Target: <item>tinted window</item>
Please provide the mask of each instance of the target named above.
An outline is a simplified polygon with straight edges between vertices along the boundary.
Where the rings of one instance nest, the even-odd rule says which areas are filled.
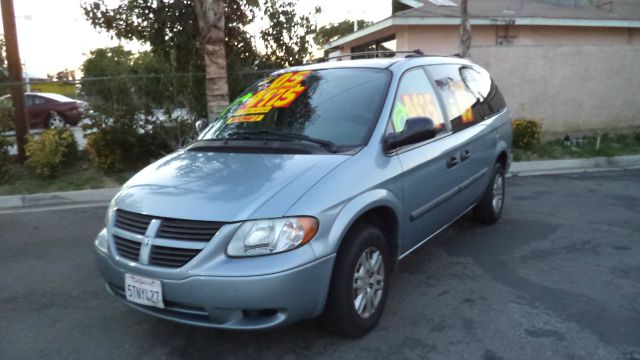
[[[479,121],[472,108],[476,104],[477,99],[473,92],[468,88],[462,80],[460,72],[461,65],[436,65],[427,67],[434,78],[437,89],[441,93],[449,121],[450,120],[453,131],[458,131],[474,124]]]
[[[338,146],[349,147],[364,145],[379,116],[390,83],[390,71],[381,69],[327,69],[312,71],[296,71],[275,74],[264,79],[253,86],[229,106],[199,138],[203,140],[213,139],[234,138],[243,132],[265,131],[298,134],[333,142]]]
[[[400,132],[404,130],[407,119],[415,117],[428,117],[432,119],[440,132],[446,130],[444,121],[444,117],[438,103],[436,95],[426,74],[422,68],[418,68],[407,71],[402,77],[399,84],[392,112],[392,127],[394,132]]]
[[[44,104],[48,101],[47,100],[43,98],[38,96],[34,96],[33,99],[33,104],[38,105]]]
[[[481,119],[484,119],[498,113],[503,110],[506,106],[505,102],[497,86],[487,71],[477,66],[465,66],[460,69],[462,79],[478,99],[480,102],[479,106],[473,111],[476,111]]]
[[[433,76],[438,90],[442,96],[453,131],[459,131],[484,120],[488,117],[497,113],[505,107],[504,101],[497,87],[484,69],[474,66],[449,64],[451,65],[437,65],[428,67],[429,71]]]
[[[29,95],[26,95],[25,98],[26,106],[31,106],[33,105],[34,97]]]

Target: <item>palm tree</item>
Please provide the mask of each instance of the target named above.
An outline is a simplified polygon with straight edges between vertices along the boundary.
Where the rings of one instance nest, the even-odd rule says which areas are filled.
[[[227,76],[227,70],[225,46],[225,35],[224,0],[196,0],[194,5],[198,21],[201,39],[204,49],[206,80],[206,88],[207,108],[209,119],[212,119],[225,109],[229,101],[229,94]]]

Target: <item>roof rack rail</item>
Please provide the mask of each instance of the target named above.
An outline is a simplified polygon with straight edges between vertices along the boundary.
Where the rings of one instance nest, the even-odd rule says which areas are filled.
[[[420,49],[416,49],[411,51],[395,51],[391,50],[371,51],[352,53],[346,54],[327,57],[323,57],[310,60],[307,64],[319,63],[328,61],[329,60],[337,59],[346,57],[361,56],[373,55],[386,54],[408,54],[404,57],[413,57],[426,56]]]

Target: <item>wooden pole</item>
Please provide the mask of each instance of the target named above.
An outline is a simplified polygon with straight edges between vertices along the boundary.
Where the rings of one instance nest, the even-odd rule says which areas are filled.
[[[460,40],[460,56],[466,58],[470,56],[471,35],[471,31],[468,14],[468,0],[461,0],[461,17]]]
[[[11,83],[10,90],[14,112],[14,120],[18,155],[18,159],[22,164],[26,159],[25,147],[27,142],[28,129],[26,108],[25,106],[24,89],[21,63],[19,53],[13,0],[1,0],[2,15],[7,55],[7,59],[9,78]]]

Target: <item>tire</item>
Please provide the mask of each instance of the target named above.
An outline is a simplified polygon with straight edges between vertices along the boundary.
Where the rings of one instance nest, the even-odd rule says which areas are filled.
[[[481,201],[476,206],[474,210],[477,219],[484,224],[492,224],[497,222],[500,218],[504,207],[505,193],[505,172],[503,167],[500,163],[496,163],[494,167],[490,183],[489,184]]]
[[[64,118],[58,113],[54,111],[51,111],[49,116],[46,121],[46,127],[50,129],[58,129],[63,128],[66,126],[66,122]]]
[[[390,269],[391,264],[388,245],[381,231],[375,227],[364,224],[356,224],[347,234],[337,255],[332,276],[331,284],[325,309],[319,320],[322,328],[337,335],[353,338],[361,337],[366,334],[376,326],[382,314],[388,293]],[[372,262],[377,264],[368,269]],[[361,306],[357,308],[356,302]]]

